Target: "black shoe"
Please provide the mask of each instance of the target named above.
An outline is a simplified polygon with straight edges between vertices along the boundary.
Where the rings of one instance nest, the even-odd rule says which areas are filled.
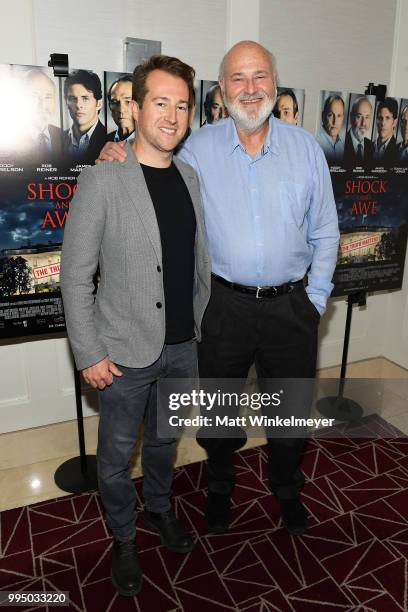
[[[194,547],[194,542],[191,536],[177,518],[172,510],[162,513],[156,513],[144,510],[144,523],[147,529],[155,531],[159,533],[161,537],[162,544],[173,551],[181,553],[189,553]]]
[[[229,494],[224,494],[212,492],[208,492],[207,504],[205,512],[205,516],[210,533],[220,534],[228,531],[231,518],[231,498]]]
[[[111,578],[116,589],[120,595],[131,597],[136,595],[140,592],[142,585],[142,574],[137,555],[136,545],[134,540],[122,541],[115,539],[113,544]]]
[[[292,499],[279,499],[280,505],[281,506],[282,522],[284,526],[291,535],[302,535],[307,530],[307,511],[299,496]]]

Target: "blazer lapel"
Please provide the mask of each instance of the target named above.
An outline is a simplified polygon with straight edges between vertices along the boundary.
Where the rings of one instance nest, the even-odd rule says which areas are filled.
[[[120,167],[121,171],[120,176],[131,200],[135,206],[149,238],[156,253],[158,260],[162,261],[162,254],[160,233],[154,208],[144,177],[143,172],[131,146],[127,142],[125,148],[128,156],[124,162],[116,162]]]
[[[144,177],[143,172],[130,144],[126,143],[125,149],[127,153],[127,157],[125,161],[121,163],[117,162],[121,171],[120,175],[130,199],[135,206],[159,260],[162,261],[162,254],[160,233],[154,208]],[[198,187],[193,168],[191,170],[174,156],[173,161],[180,172],[190,194],[195,214],[197,226],[197,231],[200,243],[204,240],[204,227]]]

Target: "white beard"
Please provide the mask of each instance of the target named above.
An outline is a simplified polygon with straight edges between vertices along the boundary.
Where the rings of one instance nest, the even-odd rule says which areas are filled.
[[[224,94],[224,100],[226,108],[238,127],[247,133],[252,133],[258,130],[271,115],[275,102],[277,96],[268,97],[263,91],[261,97],[259,91],[254,94],[250,95],[244,93],[239,95],[233,102],[229,102]],[[253,99],[263,97],[263,103],[256,113],[249,114],[240,104],[240,101]]]

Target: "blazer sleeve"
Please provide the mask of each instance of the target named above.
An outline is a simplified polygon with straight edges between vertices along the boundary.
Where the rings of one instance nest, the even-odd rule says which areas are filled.
[[[106,213],[106,202],[95,176],[95,169],[91,168],[83,170],[79,178],[75,194],[70,204],[69,214],[65,226],[61,258],[61,287],[67,331],[77,367],[81,370],[95,364],[107,355],[106,348],[98,337],[94,319],[94,287],[93,278],[98,266],[99,254],[103,237]]]

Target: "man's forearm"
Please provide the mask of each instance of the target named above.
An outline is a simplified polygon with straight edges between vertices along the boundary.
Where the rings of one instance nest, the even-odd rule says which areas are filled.
[[[338,252],[339,236],[337,214],[325,228],[320,228],[320,231],[325,235],[310,241],[314,249],[312,262],[308,277],[308,285],[306,289],[310,299],[321,314],[325,311],[328,298],[332,292],[333,286],[332,280],[336,265]]]
[[[308,276],[307,294],[321,315],[325,311],[328,298],[333,290],[332,280],[336,265],[338,252],[339,236],[338,217],[329,170],[321,148],[319,146],[316,151],[316,161],[310,207],[307,215],[308,225],[307,242],[313,249],[312,262]]]

